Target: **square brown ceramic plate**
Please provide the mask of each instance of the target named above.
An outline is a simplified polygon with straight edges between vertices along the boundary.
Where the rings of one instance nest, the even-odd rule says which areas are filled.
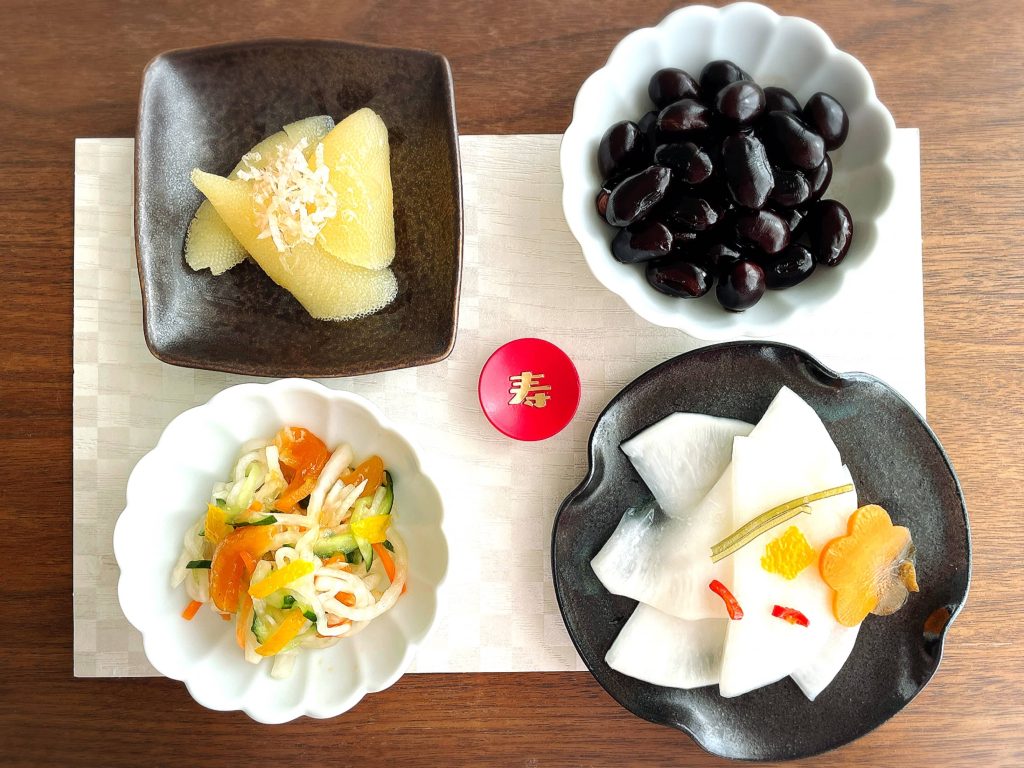
[[[149,64],[143,78],[136,142],[135,228],[147,344],[156,357],[170,364],[262,376],[349,376],[431,363],[448,356],[455,340],[462,255],[462,199],[452,74],[445,57],[427,52],[330,41],[266,40],[163,53]],[[203,198],[188,180],[194,167],[226,176],[244,152],[287,123],[312,115],[330,114],[337,122],[362,107],[371,107],[387,124],[390,138],[397,250],[393,265],[399,287],[397,299],[381,312],[352,322],[314,321],[291,295],[276,285],[250,259],[216,278],[207,270],[194,272],[184,263],[183,244],[189,223]]]

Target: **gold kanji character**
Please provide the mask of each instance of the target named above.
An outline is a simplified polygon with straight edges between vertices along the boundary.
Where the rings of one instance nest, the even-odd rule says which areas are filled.
[[[548,393],[553,388],[549,385],[543,385],[538,382],[546,376],[542,373],[535,374],[530,371],[523,371],[521,374],[510,376],[511,387],[508,392],[514,396],[509,400],[509,405],[517,405],[521,404],[542,409],[552,397]]]

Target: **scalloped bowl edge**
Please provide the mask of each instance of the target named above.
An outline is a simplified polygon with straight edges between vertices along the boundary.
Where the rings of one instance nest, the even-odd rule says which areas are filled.
[[[283,379],[268,383],[244,383],[222,390],[205,403],[182,412],[165,427],[156,445],[139,460],[129,476],[128,487],[132,486],[138,472],[145,473],[148,464],[165,461],[172,455],[167,443],[175,425],[194,418],[219,404],[245,396],[264,396],[268,402],[297,393],[303,393],[322,399],[329,409],[340,403],[365,413],[382,433],[395,441],[411,460],[412,467],[436,498],[436,517],[440,541],[444,544],[440,574],[428,584],[435,604],[426,624],[413,633],[416,637],[411,638],[403,632],[404,645],[400,660],[384,673],[374,677],[358,666],[357,683],[337,701],[315,707],[308,702],[309,692],[305,689],[299,701],[285,706],[272,702],[251,703],[244,697],[253,680],[239,695],[211,693],[211,688],[189,674],[191,668],[175,671],[157,649],[155,630],[127,596],[131,592],[133,575],[140,566],[139,561],[130,555],[132,528],[137,523],[134,518],[145,513],[129,499],[115,525],[113,537],[114,554],[120,571],[118,582],[118,598],[124,616],[142,636],[144,650],[149,661],[163,676],[183,682],[194,699],[205,708],[221,711],[241,710],[256,721],[267,724],[280,724],[304,715],[315,718],[337,717],[353,707],[367,694],[378,692],[391,686],[408,670],[420,645],[430,636],[440,619],[446,591],[444,587],[448,573],[448,544],[444,529],[444,503],[437,486],[425,471],[422,457],[416,446],[403,436],[397,425],[385,416],[374,403],[354,393],[331,389],[319,383],[302,379]],[[263,664],[252,666],[251,677],[267,673]]]

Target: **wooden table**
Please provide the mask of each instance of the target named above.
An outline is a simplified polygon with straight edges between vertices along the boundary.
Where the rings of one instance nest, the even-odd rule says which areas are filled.
[[[431,49],[448,55],[455,73],[460,130],[464,133],[559,132],[567,125],[576,88],[628,31],[659,21],[677,3],[664,0],[624,3],[536,0],[432,3],[291,0],[287,3],[82,0],[4,0],[0,49],[0,230],[3,300],[0,306],[0,464],[8,481],[0,503],[6,548],[0,572],[0,763],[32,765],[247,765],[339,761],[373,764],[620,765],[720,765],[682,734],[638,720],[618,707],[587,674],[410,675],[341,718],[325,722],[308,720],[270,729],[240,714],[208,712],[194,703],[181,684],[163,679],[77,680],[72,677],[71,530],[72,168],[75,136],[133,136],[140,76],[144,64],[161,50],[266,36],[321,36]],[[810,17],[867,66],[898,125],[921,128],[929,416],[963,481],[974,530],[974,581],[968,605],[950,633],[942,669],[926,691],[895,719],[861,740],[809,765],[1004,766],[1024,764],[1024,663],[1020,660],[1024,572],[1022,437],[1024,430],[1024,251],[1024,75],[1024,15],[1018,0],[888,2],[779,0],[776,11]]]

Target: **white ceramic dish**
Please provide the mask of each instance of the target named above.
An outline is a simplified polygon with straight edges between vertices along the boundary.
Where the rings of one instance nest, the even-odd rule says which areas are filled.
[[[182,413],[167,426],[156,447],[139,461],[128,480],[127,503],[114,531],[114,552],[121,571],[118,590],[121,607],[129,621],[142,633],[146,655],[155,668],[168,677],[183,681],[197,702],[214,710],[241,710],[262,723],[281,723],[303,715],[320,718],[333,717],[350,709],[367,693],[389,688],[403,673],[437,620],[439,591],[448,569],[447,543],[442,529],[443,505],[437,487],[423,472],[416,451],[371,403],[358,396],[296,378],[265,384],[244,384],[224,390],[206,404]],[[378,453],[395,477],[395,522],[410,551],[408,591],[391,610],[374,620],[364,631],[329,648],[302,652],[290,679],[272,680],[269,663],[248,664],[235,644],[232,627],[205,608],[189,623],[179,616],[189,600],[183,588],[171,589],[170,574],[179,554],[183,535],[207,502],[213,483],[227,476],[245,440],[272,435],[284,425],[303,425],[323,438],[331,450],[343,441],[352,445],[357,457]]]
[[[837,49],[822,29],[804,18],[782,17],[755,3],[738,3],[718,9],[705,6],[688,6],[669,15],[659,25],[630,33],[613,50],[605,66],[590,76],[579,89],[571,122],[564,134],[560,151],[564,214],[593,274],[605,287],[621,296],[634,311],[652,323],[680,329],[695,337],[712,341],[782,334],[795,323],[802,323],[842,287],[844,278],[880,250],[876,221],[892,201],[893,175],[887,158],[896,127],[891,115],[876,97],[872,80],[863,65],[850,55]],[[723,311],[712,295],[698,300],[677,299],[657,292],[645,281],[643,266],[621,264],[611,257],[609,246],[615,230],[598,217],[594,201],[602,182],[595,157],[604,130],[619,120],[636,120],[653,107],[647,96],[647,84],[654,71],[669,66],[682,68],[697,77],[705,64],[714,59],[731,59],[763,86],[773,85],[788,88],[802,103],[816,91],[826,91],[841,101],[850,116],[850,133],[845,145],[833,153],[834,177],[825,197],[843,201],[854,218],[854,242],[844,262],[835,269],[820,268],[805,283],[785,291],[771,291],[754,307],[740,314]]]

